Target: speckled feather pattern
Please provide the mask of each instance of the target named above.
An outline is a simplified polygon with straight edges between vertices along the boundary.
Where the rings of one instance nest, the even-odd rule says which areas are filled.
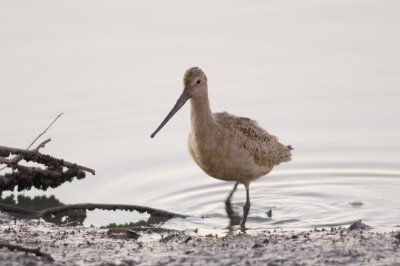
[[[283,162],[287,162],[291,160],[291,153],[289,148],[278,141],[278,138],[270,134],[258,125],[257,121],[248,118],[235,116],[226,112],[222,112],[220,113],[215,113],[214,116],[218,124],[226,129],[227,134],[232,135],[229,137],[235,138],[236,142],[249,152],[253,157],[254,161],[261,166],[266,166],[271,168]]]

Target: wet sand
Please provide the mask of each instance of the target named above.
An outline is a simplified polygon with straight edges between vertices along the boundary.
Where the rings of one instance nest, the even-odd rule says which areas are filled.
[[[226,236],[218,236],[212,235],[202,236],[173,232],[161,233],[147,232],[129,233],[113,232],[105,229],[82,227],[64,227],[42,222],[23,220],[14,221],[7,218],[0,218],[1,242],[23,247],[34,248],[40,247],[40,251],[51,256],[38,256],[33,253],[13,250],[4,247],[0,248],[0,257],[1,265],[176,265],[326,265],[400,265],[400,231],[395,232],[379,233],[360,229],[356,226],[352,230],[341,228],[320,229],[304,232],[270,232],[254,235],[249,235],[238,231]]]

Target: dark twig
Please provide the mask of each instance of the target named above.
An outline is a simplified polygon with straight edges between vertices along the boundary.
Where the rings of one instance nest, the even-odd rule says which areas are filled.
[[[51,141],[50,137],[49,139],[47,139],[39,144],[33,151],[35,152],[39,152],[39,149],[44,148],[46,144],[50,142]]]
[[[44,135],[51,126],[64,114],[62,113],[60,113],[50,124],[44,131],[37,136],[27,148],[28,151],[32,146],[40,137]]]
[[[44,131],[37,136],[27,148],[26,150],[29,150],[34,143],[42,136],[46,133],[49,128],[64,114],[62,113],[60,113],[50,124]],[[35,149],[33,150],[37,151],[41,148],[43,148],[46,143],[52,140],[49,139],[43,142]],[[9,160],[13,160],[16,164],[17,163],[22,159],[21,156],[17,156],[14,158]],[[8,167],[7,166],[5,167],[0,168],[0,172],[1,171]],[[1,164],[1,160],[0,162]]]
[[[20,251],[28,253],[31,253],[39,257],[42,257],[47,260],[51,262],[55,261],[54,260],[51,256],[51,255],[48,254],[40,251],[40,248],[29,248],[18,245],[11,244],[3,242],[0,242],[0,248],[4,248],[3,247],[8,249],[11,251]]]

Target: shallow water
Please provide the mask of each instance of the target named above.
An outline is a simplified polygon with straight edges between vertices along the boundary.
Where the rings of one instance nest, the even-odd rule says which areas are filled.
[[[400,126],[399,122],[400,49],[400,3],[390,0],[382,4],[375,1],[295,1],[217,2],[205,1],[199,6],[193,2],[139,3],[128,1],[35,1],[2,1],[0,5],[0,115],[2,123],[0,145],[25,148],[61,111],[65,114],[50,130],[46,136],[54,139],[43,151],[96,169],[96,175],[47,191],[45,195],[54,195],[63,203],[93,202],[139,204],[190,215],[189,219],[173,219],[163,226],[190,231],[196,229],[203,233],[225,232],[229,223],[224,210],[224,200],[233,184],[216,180],[205,175],[192,161],[185,146],[189,125],[189,105],[185,106],[153,140],[149,136],[172,106],[182,90],[181,78],[187,67],[198,65],[208,74],[210,99],[213,111],[225,111],[255,119],[283,142],[295,147],[292,162],[278,166],[271,173],[251,185],[251,211],[247,226],[251,232],[280,228],[300,230],[323,226],[347,225],[360,219],[379,231],[395,230],[400,224]],[[95,211],[90,213],[85,224],[101,224],[136,221],[140,216],[134,214]],[[242,186],[234,195],[233,206],[240,212],[246,195]],[[41,191],[28,191],[25,195],[42,195]],[[271,219],[265,214],[272,209]]]

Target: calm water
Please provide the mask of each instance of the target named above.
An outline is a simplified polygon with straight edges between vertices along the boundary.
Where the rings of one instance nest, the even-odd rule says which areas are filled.
[[[198,229],[200,233],[225,232],[229,222],[225,214],[223,201],[234,184],[213,179],[204,174],[192,161],[187,151],[186,140],[189,128],[189,105],[185,106],[153,140],[149,136],[173,105],[182,90],[182,76],[186,68],[195,65],[201,67],[208,75],[211,104],[214,111],[226,111],[255,119],[283,142],[295,147],[293,161],[276,167],[271,174],[252,184],[251,189],[252,206],[247,226],[254,232],[276,228],[300,230],[321,226],[348,225],[359,218],[381,232],[400,227],[400,125],[399,121],[400,109],[400,5],[398,1],[345,1],[218,1],[193,2],[187,1],[149,2],[115,1],[0,1],[0,116],[1,120],[0,145],[26,147],[61,111],[65,114],[46,135],[53,139],[44,152],[95,168],[98,174],[45,192],[66,204],[88,202],[138,204],[191,215],[189,219],[168,221],[163,227],[190,230]],[[85,224],[103,225],[107,223],[137,221],[141,216],[129,213],[96,211],[89,214]],[[245,200],[245,193],[242,187],[234,195],[233,205],[240,212]],[[41,191],[29,191],[26,196],[43,195]],[[265,213],[271,208],[273,215],[270,219]]]

